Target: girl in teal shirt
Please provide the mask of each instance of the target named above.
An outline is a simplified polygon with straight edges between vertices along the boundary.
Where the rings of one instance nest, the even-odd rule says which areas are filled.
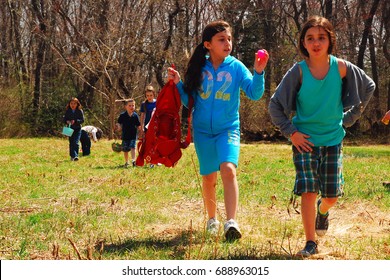
[[[331,55],[336,47],[334,28],[326,18],[316,16],[309,18],[304,25],[299,38],[299,49],[305,59],[296,64],[286,73],[271,99],[269,106],[269,113],[274,124],[279,127],[282,133],[291,139],[293,146],[293,157],[296,173],[294,189],[295,194],[301,196],[301,212],[306,241],[305,248],[296,254],[303,257],[308,257],[318,252],[315,233],[319,236],[325,235],[328,228],[328,210],[336,204],[338,197],[343,194],[342,187],[343,182],[342,169],[342,141],[345,135],[343,126],[351,126],[360,116],[370,99],[375,89],[375,83],[362,70],[349,62],[337,58]],[[291,121],[289,116],[292,111],[297,111]],[[318,192],[322,196],[317,200]]]

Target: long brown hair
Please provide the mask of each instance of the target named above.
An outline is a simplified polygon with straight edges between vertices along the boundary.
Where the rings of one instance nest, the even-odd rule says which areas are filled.
[[[76,97],[72,97],[69,101],[66,107],[66,109],[69,109],[70,108],[70,104],[73,100],[74,101],[78,104],[77,105],[76,109],[80,109],[81,111],[82,107],[80,102]]]
[[[212,22],[207,25],[203,31],[202,36],[202,41],[195,49],[192,55],[188,64],[186,72],[184,78],[184,90],[189,93],[200,88],[202,76],[202,69],[206,63],[206,55],[208,51],[204,46],[204,42],[210,42],[213,36],[220,32],[227,30],[232,31],[231,26],[225,21],[221,20],[217,20]]]
[[[307,58],[309,57],[309,53],[308,52],[304,46],[304,39],[308,29],[312,28],[313,27],[321,27],[327,32],[329,39],[330,42],[328,50],[328,54],[333,54],[336,50],[336,37],[333,26],[328,19],[318,16],[311,16],[306,22],[303,26],[299,37],[299,50],[302,55]]]

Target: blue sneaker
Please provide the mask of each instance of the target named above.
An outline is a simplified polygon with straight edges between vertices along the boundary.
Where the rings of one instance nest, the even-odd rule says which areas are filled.
[[[317,203],[317,213],[315,225],[316,233],[319,236],[324,236],[326,233],[328,229],[329,223],[328,219],[329,215],[329,213],[328,213],[325,215],[320,214],[319,211],[319,207],[321,203],[321,199],[319,199]]]
[[[303,250],[300,251],[295,255],[299,257],[303,257],[305,258],[310,257],[310,256],[318,253],[317,244],[313,241],[307,241],[305,246]]]

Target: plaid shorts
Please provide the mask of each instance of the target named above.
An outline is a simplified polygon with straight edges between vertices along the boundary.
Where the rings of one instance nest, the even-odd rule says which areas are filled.
[[[303,193],[319,193],[320,191],[322,197],[327,197],[332,198],[342,196],[343,192],[342,188],[344,183],[342,171],[342,144],[332,146],[328,146],[314,147],[312,152],[299,153],[297,149],[293,145],[293,159],[296,171],[296,177],[295,181],[294,192],[297,196]]]

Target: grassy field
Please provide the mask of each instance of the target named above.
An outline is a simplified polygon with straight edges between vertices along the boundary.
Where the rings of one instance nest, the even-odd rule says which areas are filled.
[[[238,219],[244,237],[238,242],[227,244],[222,237],[212,238],[205,233],[206,216],[202,201],[197,159],[192,145],[183,152],[183,156],[175,168],[155,167],[122,168],[124,155],[112,152],[110,146],[113,141],[103,140],[93,145],[91,157],[83,157],[77,162],[70,162],[68,154],[68,141],[64,138],[44,138],[40,139],[0,139],[0,163],[2,168],[0,179],[0,258],[16,260],[49,259],[160,260],[255,259],[295,259],[294,254],[304,246],[304,238],[299,211],[299,198],[296,204],[290,204],[291,192],[295,174],[291,159],[291,146],[284,144],[260,144],[242,145],[238,175],[240,190]],[[318,239],[320,253],[313,259],[367,259],[371,260],[390,259],[390,186],[384,182],[390,181],[390,145],[354,146],[344,145],[345,194],[331,213],[329,230],[326,236]],[[219,180],[218,191],[219,220],[224,220],[223,191]]]

